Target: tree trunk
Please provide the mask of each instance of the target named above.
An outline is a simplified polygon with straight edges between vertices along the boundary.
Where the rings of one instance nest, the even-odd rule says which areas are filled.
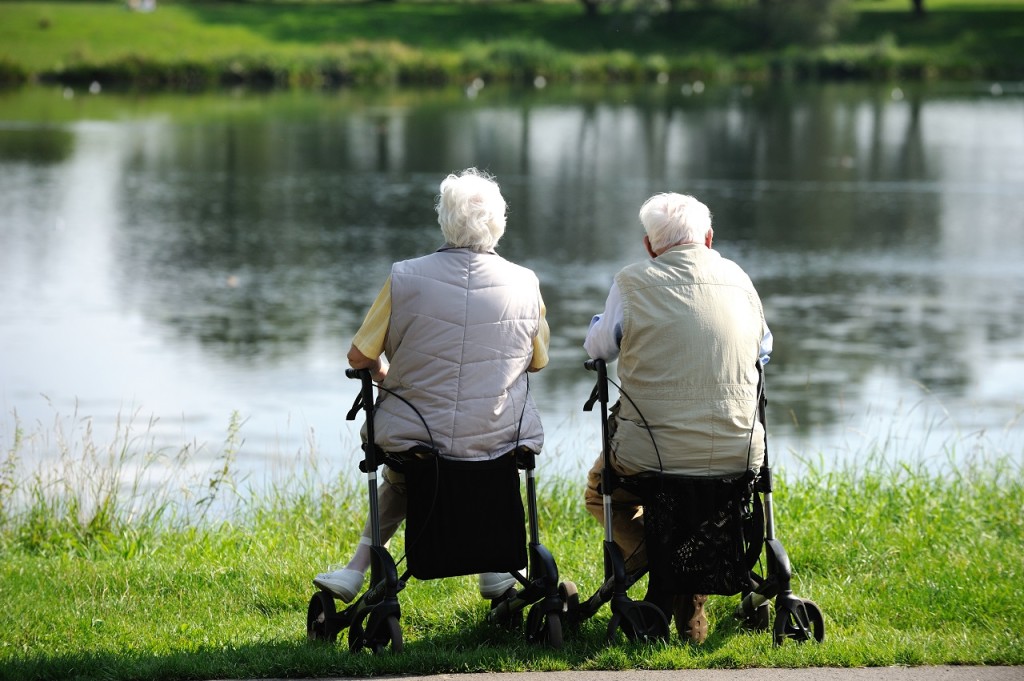
[[[913,13],[916,17],[920,17],[924,16],[926,12],[924,5],[924,0],[912,0]]]

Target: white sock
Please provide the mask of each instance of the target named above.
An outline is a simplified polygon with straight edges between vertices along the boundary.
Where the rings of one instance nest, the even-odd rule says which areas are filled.
[[[355,551],[346,568],[364,574],[369,569],[371,554],[369,548],[371,544],[370,538],[363,536],[359,540]]]

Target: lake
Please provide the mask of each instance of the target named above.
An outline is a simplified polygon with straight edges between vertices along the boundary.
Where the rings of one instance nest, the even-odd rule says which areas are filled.
[[[591,315],[600,311],[614,272],[644,255],[637,211],[655,191],[676,191],[700,197],[713,210],[717,249],[747,270],[761,294],[776,348],[768,368],[770,455],[783,471],[796,476],[808,466],[837,471],[880,456],[897,465],[955,467],[974,457],[1024,456],[1024,91],[1020,84],[719,86],[678,83],[647,87],[567,88],[315,93],[117,94],[34,87],[0,94],[0,442],[7,452],[18,436],[22,457],[39,462],[88,442],[173,454],[188,449],[198,470],[216,466],[228,447],[240,476],[258,482],[312,467],[318,475],[354,469],[358,424],[343,420],[358,386],[343,376],[349,342],[394,261],[430,252],[441,243],[432,203],[443,175],[473,165],[494,173],[510,205],[508,229],[498,251],[539,274],[553,334],[551,364],[530,383],[548,431],[541,475],[580,475],[599,449],[597,416],[581,412],[593,381],[581,346]]]

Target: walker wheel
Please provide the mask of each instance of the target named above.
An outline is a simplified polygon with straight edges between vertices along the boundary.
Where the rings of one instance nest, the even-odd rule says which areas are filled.
[[[615,613],[609,623],[607,633],[607,641],[613,642],[617,629],[621,629],[627,639],[632,642],[639,641],[669,640],[669,625],[667,617],[656,605],[645,601],[630,601],[622,609],[621,613]]]
[[[563,643],[563,632],[560,612],[545,612],[542,608],[542,603],[537,603],[530,609],[526,622],[526,639],[532,643],[540,643],[555,649],[561,648]]]
[[[522,627],[524,618],[522,608],[512,610],[508,608],[502,616],[495,615],[493,621],[499,626],[508,631],[515,631]],[[500,597],[490,601],[490,606],[492,613],[505,602],[515,596],[516,590],[511,587],[505,594]]]
[[[350,652],[355,653],[361,651],[366,644],[366,640],[362,623],[357,621],[352,623],[349,627],[348,634],[348,644]]]
[[[558,592],[563,604],[563,612],[573,612],[579,609],[579,600],[578,589],[575,583],[569,580],[565,580],[559,583]]]
[[[669,623],[665,614],[656,605],[643,601],[637,601],[632,608],[627,609],[624,615],[624,623],[627,623],[632,630],[631,640],[651,641],[656,640],[669,640]],[[630,636],[629,631],[626,636]]]
[[[741,618],[741,626],[744,630],[758,632],[768,631],[771,627],[771,614],[769,604],[766,602],[755,609],[753,614],[748,617]]]
[[[822,611],[817,604],[805,598],[802,602],[807,614],[813,636],[816,642],[820,643],[824,640],[825,634],[825,625]]]
[[[563,604],[563,617],[567,626],[575,626],[579,624],[580,618],[580,606],[578,590],[576,584],[568,579],[559,583],[558,589],[559,597]]]
[[[334,642],[341,628],[336,619],[336,612],[334,598],[329,594],[323,591],[317,591],[310,600],[307,610],[307,639],[311,642],[317,641]]]
[[[404,647],[402,631],[397,618],[394,616],[388,616],[380,626],[383,631],[379,631],[371,645],[372,651],[376,654],[381,653],[390,643],[392,652],[397,654],[402,652]]]
[[[374,625],[371,618],[371,629],[367,631],[361,622],[354,622],[349,628],[348,642],[350,652],[356,653],[367,647],[375,654],[381,654],[390,644],[393,653],[401,653],[404,647],[402,632],[396,616],[390,615],[378,624]]]
[[[780,645],[788,638],[801,643],[812,638],[819,643],[824,640],[825,630],[823,615],[819,607],[812,601],[804,599],[795,599],[794,607],[786,609],[780,612],[777,605],[777,612],[774,630],[774,642],[776,646]]]

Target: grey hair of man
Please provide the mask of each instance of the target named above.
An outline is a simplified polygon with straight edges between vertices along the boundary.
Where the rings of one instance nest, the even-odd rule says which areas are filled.
[[[435,206],[439,224],[447,245],[482,252],[489,251],[495,247],[505,231],[507,206],[498,186],[491,175],[475,168],[468,168],[460,173],[448,175],[442,182]]]
[[[639,218],[646,231],[652,249],[660,253],[673,246],[686,243],[704,243],[709,235],[713,235],[711,213],[707,206],[692,196],[675,193],[659,193],[649,198],[640,209]]]

